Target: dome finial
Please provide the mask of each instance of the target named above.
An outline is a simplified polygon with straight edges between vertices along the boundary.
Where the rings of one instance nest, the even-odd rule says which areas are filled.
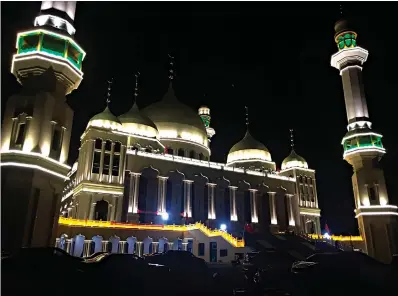
[[[247,106],[245,106],[245,122],[247,130],[249,129],[249,111]]]
[[[170,66],[169,70],[169,74],[170,84],[174,78],[175,74],[174,67],[174,57],[172,55],[168,54],[169,60],[169,64]]]
[[[107,81],[108,85],[108,89],[106,103],[109,108],[110,100],[111,92],[113,80],[113,78],[111,78],[111,79]]]
[[[294,138],[293,131],[294,133],[293,129],[290,129],[290,141],[291,143],[290,144],[293,151],[294,149]]]
[[[138,77],[140,76],[140,72],[138,70],[137,73],[135,75],[135,83],[134,98],[134,103],[135,105],[137,100],[138,94]]]

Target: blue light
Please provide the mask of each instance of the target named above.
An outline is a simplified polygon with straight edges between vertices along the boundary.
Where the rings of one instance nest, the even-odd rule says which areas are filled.
[[[329,239],[331,238],[329,234],[330,233],[325,232],[327,233],[324,233],[324,238]]]
[[[225,231],[227,230],[227,228],[226,224],[221,224],[220,226],[220,230]]]
[[[169,214],[166,212],[162,213],[161,212],[161,216],[164,221],[168,220],[169,218]]]

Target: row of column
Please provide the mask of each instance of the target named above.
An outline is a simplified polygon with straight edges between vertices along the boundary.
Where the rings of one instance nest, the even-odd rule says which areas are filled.
[[[141,173],[131,173],[129,194],[128,213],[138,214],[139,182]],[[168,177],[160,176],[158,178],[158,194],[157,213],[166,213],[166,203],[167,183]],[[192,180],[184,180],[184,194],[183,198],[184,206],[184,216],[191,218],[192,216]],[[208,197],[208,219],[212,220],[216,219],[215,198],[215,192],[216,184],[212,183],[207,183]],[[251,219],[253,223],[258,223],[258,202],[257,189],[249,189],[250,195]],[[233,186],[229,186],[230,194],[230,221],[238,221],[237,209],[236,192],[239,187]],[[268,192],[269,200],[271,224],[276,225],[278,224],[276,205],[276,192]],[[294,226],[296,225],[293,200],[294,195],[290,194],[286,194],[287,209],[289,225]]]

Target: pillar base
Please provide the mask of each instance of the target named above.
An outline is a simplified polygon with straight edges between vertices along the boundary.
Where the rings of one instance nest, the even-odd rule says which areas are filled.
[[[127,216],[127,221],[128,223],[137,224],[139,223],[139,215],[136,213],[128,213]]]
[[[273,233],[278,233],[279,231],[279,226],[277,225],[272,224],[268,227],[270,228],[270,232]]]

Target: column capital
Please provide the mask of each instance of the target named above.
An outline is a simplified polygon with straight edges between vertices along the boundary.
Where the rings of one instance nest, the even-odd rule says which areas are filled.
[[[166,180],[170,177],[164,176],[158,176],[158,179],[162,180]],[[140,175],[141,175],[141,174],[140,173]]]
[[[207,182],[209,183],[206,183],[207,186],[212,187],[216,187],[217,185],[218,184]]]
[[[183,182],[188,183],[194,183],[194,181],[192,180],[184,179]]]
[[[249,190],[248,188],[248,191],[255,192],[259,191],[257,190],[259,189],[254,189],[250,188]]]
[[[228,186],[229,188],[233,190],[237,190],[239,188],[236,186]]]

